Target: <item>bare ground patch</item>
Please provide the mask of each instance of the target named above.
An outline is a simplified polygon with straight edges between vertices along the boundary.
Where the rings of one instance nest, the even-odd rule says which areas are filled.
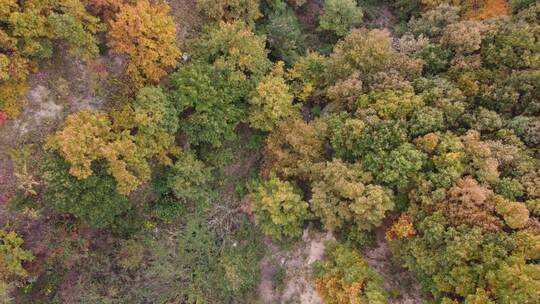
[[[394,304],[419,304],[424,303],[424,298],[420,287],[413,274],[406,270],[395,265],[392,261],[392,254],[386,241],[385,237],[385,233],[387,229],[392,223],[394,219],[390,215],[382,225],[376,229],[376,246],[362,252],[370,267],[382,275],[384,281],[383,285],[386,291],[391,295],[395,295],[390,299],[389,303]]]
[[[311,267],[314,262],[321,260],[324,256],[324,241],[335,239],[331,234],[327,233],[315,232],[306,229],[301,240],[290,250],[283,250],[279,248],[268,239],[266,242],[268,250],[267,254],[259,263],[259,268],[261,272],[261,280],[258,289],[260,303],[264,304],[287,303],[314,304],[323,303],[315,290],[311,278]],[[276,274],[280,271],[285,271],[281,282],[276,282]]]

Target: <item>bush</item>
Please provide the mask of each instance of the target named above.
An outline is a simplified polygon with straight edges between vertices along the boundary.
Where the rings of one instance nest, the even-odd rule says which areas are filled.
[[[126,270],[130,270],[138,268],[144,260],[144,253],[145,249],[143,244],[135,240],[126,240],[121,242],[119,249],[118,249],[116,257],[119,265]]]
[[[14,286],[13,282],[18,279],[26,277],[28,275],[22,264],[23,263],[32,261],[34,257],[31,251],[22,249],[21,247],[25,241],[14,231],[7,231],[5,228],[0,230],[0,303],[11,303],[10,292]]]

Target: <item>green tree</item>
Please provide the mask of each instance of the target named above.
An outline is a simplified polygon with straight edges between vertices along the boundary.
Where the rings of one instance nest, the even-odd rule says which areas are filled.
[[[254,34],[253,31],[242,22],[236,22],[228,23],[222,22],[211,29],[197,41],[195,49],[195,57],[206,61],[211,64],[220,71],[225,71],[231,80],[238,81],[242,81],[251,80],[252,86],[259,81],[263,76],[271,65],[267,57],[268,52],[265,48],[265,37]]]
[[[365,172],[359,164],[346,164],[339,160],[334,160],[330,162],[322,163],[313,166],[312,197],[309,202],[315,216],[319,217],[325,228],[330,231],[338,231],[352,225],[359,230],[369,230],[381,224],[386,212],[393,209],[394,205],[392,193],[389,189],[376,185],[368,184],[372,181],[370,174]]]
[[[483,233],[479,227],[470,228],[463,226],[453,227],[448,225],[447,221],[441,213],[435,213],[422,219],[417,228],[418,232],[417,236],[404,240],[391,240],[391,248],[402,265],[415,273],[419,281],[426,291],[430,292],[437,300],[441,300],[445,296],[453,298],[474,295],[478,289],[487,288],[487,280],[491,273],[498,270],[501,264],[509,255],[513,247],[511,239],[503,233]]]
[[[185,203],[190,201],[194,201],[204,197],[207,185],[210,179],[210,174],[209,170],[204,163],[196,159],[194,155],[186,152],[182,152],[167,173],[167,185],[172,191],[176,198]]]
[[[283,62],[278,62],[267,76],[263,77],[257,86],[255,91],[249,101],[250,105],[249,120],[252,127],[267,131],[271,131],[283,121],[299,116],[299,112],[297,107],[293,105],[293,95],[289,92],[290,90],[284,78]]]
[[[52,157],[43,164],[42,171],[42,180],[46,187],[45,192],[45,198],[48,204],[60,212],[69,213],[83,221],[83,222],[96,227],[105,227],[114,223],[118,216],[119,216],[131,207],[127,198],[116,191],[117,184],[114,178],[107,173],[105,167],[99,163],[93,166],[93,174],[85,179],[77,179],[70,174],[70,165],[58,157]]]
[[[319,29],[330,31],[341,37],[345,36],[351,29],[354,25],[362,22],[363,12],[361,8],[357,6],[356,0],[326,0],[324,6],[324,10],[319,19]]]
[[[279,59],[289,64],[294,63],[305,50],[305,44],[306,36],[303,32],[303,29],[295,13],[290,7],[286,7],[285,9],[273,11],[266,16],[268,20],[263,26],[267,39],[267,45],[270,50],[270,57]]]
[[[260,225],[263,232],[279,240],[284,237],[297,237],[301,235],[303,223],[309,214],[308,205],[302,198],[302,194],[299,188],[295,185],[289,182],[279,180],[276,176],[271,176],[269,180],[264,181],[255,187],[251,195],[254,204],[254,208],[257,224]]]
[[[252,26],[257,19],[262,16],[259,10],[260,4],[260,0],[197,0],[196,2],[199,12],[211,19],[217,21],[223,21],[227,22],[242,21]]]
[[[242,84],[228,79],[227,74],[212,66],[203,62],[199,61],[185,65],[170,77],[171,83],[170,99],[180,113],[186,113],[185,118],[180,121],[180,128],[187,136],[190,143],[196,146],[204,144],[214,148],[220,147],[235,138],[235,127],[239,122],[243,112],[240,106],[241,97],[245,94]]]

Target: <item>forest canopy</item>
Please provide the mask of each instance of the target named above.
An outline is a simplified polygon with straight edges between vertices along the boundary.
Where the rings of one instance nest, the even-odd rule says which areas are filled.
[[[0,303],[148,303],[209,304],[296,303],[355,304],[405,303],[472,304],[540,304],[540,2],[532,0],[38,0],[0,0]]]

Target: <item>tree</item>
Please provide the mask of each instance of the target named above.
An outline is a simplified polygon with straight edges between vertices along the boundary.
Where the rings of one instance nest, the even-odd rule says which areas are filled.
[[[62,39],[68,42],[70,46],[69,53],[73,56],[78,56],[85,60],[97,55],[98,51],[96,40],[93,35],[104,29],[97,18],[88,14],[80,1],[76,0],[61,0],[57,1],[51,1],[25,2],[20,5],[14,1],[7,1],[7,15],[3,15],[2,21],[9,23],[8,35],[17,42],[17,51],[28,59],[45,59],[50,58],[53,52],[52,40]]]
[[[119,10],[121,5],[130,1],[131,0],[81,0],[92,14],[99,16],[103,20],[109,20],[114,17],[114,16]]]
[[[439,109],[430,106],[426,106],[415,110],[411,116],[409,130],[410,134],[414,136],[423,135],[437,131],[441,131],[445,129],[445,124],[444,113]]]
[[[251,29],[241,22],[238,21],[230,23],[221,22],[212,28],[198,40],[195,49],[196,52],[195,57],[203,60],[213,65],[217,70],[226,72],[230,80],[239,81],[247,81],[254,85],[262,78],[271,64],[267,57],[268,52],[265,48],[265,38],[254,34]]]
[[[232,22],[241,20],[252,27],[254,24],[255,20],[262,16],[259,10],[260,2],[259,0],[196,0],[197,6],[200,13],[213,20],[218,21]]]
[[[357,6],[356,1],[350,0],[326,0],[323,13],[319,20],[320,25],[319,26],[320,29],[330,31],[334,33],[339,37],[345,36],[351,29],[354,25],[362,22],[363,12],[361,8]]]
[[[294,95],[297,98],[301,101],[305,101],[324,84],[324,75],[326,71],[326,58],[318,53],[314,52],[308,52],[305,56],[298,58],[294,63],[291,69],[287,70],[287,77],[291,82],[291,88]]]
[[[433,38],[439,37],[443,32],[446,27],[450,24],[458,22],[460,18],[459,13],[459,7],[443,4],[433,9],[421,14],[422,15],[418,18],[413,17],[408,23],[408,30],[417,36],[423,34],[428,37]]]
[[[469,176],[458,181],[456,185],[449,190],[447,200],[440,206],[448,220],[452,225],[457,226],[464,224],[472,226],[477,226],[487,231],[497,231],[501,229],[503,225],[502,221],[495,215],[495,207],[496,205],[490,190],[477,184],[477,181]]]
[[[529,220],[529,212],[525,204],[518,202],[511,201],[499,196],[494,197],[495,203],[495,208],[496,212],[503,216],[504,220],[508,227],[513,229],[517,229],[524,228]]]
[[[415,237],[403,239],[395,239],[390,242],[390,246],[398,261],[405,267],[415,273],[423,288],[434,296],[435,300],[441,301],[445,296],[450,298],[465,297],[476,294],[478,289],[488,289],[500,292],[490,288],[487,283],[493,272],[498,271],[502,262],[509,257],[514,246],[512,240],[503,232],[490,233],[484,232],[478,227],[469,227],[462,225],[457,227],[449,226],[445,218],[439,211],[420,220],[416,227],[418,232]]]
[[[352,110],[356,108],[356,104],[357,100],[361,95],[363,91],[363,82],[360,78],[360,74],[358,72],[354,73],[348,78],[344,80],[339,80],[332,86],[328,88],[326,94],[331,101],[336,105],[336,110],[347,109]]]
[[[289,121],[285,121],[266,138],[264,150],[265,164],[263,169],[266,176],[273,172],[282,178],[297,177],[302,179],[309,180],[310,176],[311,166],[316,163],[324,160],[325,149],[323,140],[325,127],[320,121],[316,121],[309,124],[299,119]]]
[[[382,92],[373,92],[370,94],[361,96],[356,103],[362,108],[371,107],[376,110],[378,114],[382,119],[387,120],[392,119],[396,120],[409,118],[412,112],[423,107],[424,103],[422,96],[415,95],[413,92],[387,90]]]
[[[328,76],[330,80],[334,82],[339,79],[346,79],[352,74],[357,71],[364,77],[370,74],[384,70],[389,63],[394,54],[391,47],[391,39],[388,31],[380,30],[354,29],[346,36],[336,44],[327,62]]]
[[[33,71],[40,61],[51,58],[54,50],[53,41],[61,40],[67,43],[69,55],[79,57],[85,61],[98,55],[97,41],[94,35],[104,29],[98,19],[88,14],[79,0],[31,1],[20,1],[2,0],[0,4],[0,21],[2,25],[0,29],[0,111],[5,112],[10,119],[18,117],[25,103],[22,98],[28,90],[27,79],[28,74]]]
[[[151,82],[157,82],[167,74],[166,69],[176,65],[180,52],[176,45],[176,27],[173,18],[168,15],[169,7],[166,3],[152,4],[147,0],[142,0],[132,4],[124,4],[120,6],[120,10],[110,22],[110,29],[108,33],[109,45],[116,54],[124,54],[128,56],[128,60],[126,72],[130,76],[134,86],[139,89],[145,84]]]
[[[540,296],[539,292],[540,284],[540,267],[536,264],[529,264],[521,257],[512,257],[506,261],[495,271],[489,274],[487,278],[490,289],[494,290],[493,297],[497,303],[507,304],[514,303],[534,303]]]
[[[539,64],[539,59],[535,57],[536,51],[539,44],[537,38],[540,33],[540,26],[523,22],[501,22],[493,25],[490,31],[487,31],[485,37],[482,42],[482,47],[481,52],[483,64],[489,67],[499,68],[522,69],[536,68]]]
[[[116,191],[117,183],[113,177],[106,172],[106,168],[101,164],[96,164],[92,166],[93,174],[83,179],[78,179],[70,174],[70,164],[57,157],[54,156],[44,162],[41,171],[42,180],[46,187],[45,192],[45,198],[48,204],[58,211],[71,214],[87,224],[97,227],[105,227],[114,223],[118,216],[119,216],[131,207],[127,198]]]
[[[370,166],[371,171],[375,176],[377,180],[388,185],[394,185],[400,188],[407,187],[411,181],[422,169],[426,160],[426,155],[417,149],[410,143],[404,143],[394,150],[383,156],[383,158],[374,162]],[[377,170],[374,165],[378,164],[378,161],[381,161]],[[372,159],[368,158],[366,160],[368,163]]]
[[[326,244],[326,259],[314,263],[315,288],[325,303],[332,304],[365,303],[387,303],[386,293],[382,285],[382,277],[369,267],[365,259],[361,256],[353,249],[336,242],[331,242]]]
[[[243,113],[240,102],[246,91],[241,82],[229,80],[227,74],[213,66],[203,62],[198,61],[183,66],[170,77],[171,83],[170,99],[179,113],[186,113],[185,118],[180,121],[180,128],[187,136],[190,143],[196,146],[207,145],[213,148],[218,148],[235,138],[235,129]]]
[[[270,49],[270,57],[278,59],[292,65],[305,50],[305,42],[306,38],[301,25],[295,13],[289,6],[283,9],[270,12],[267,16],[268,20],[263,26],[267,39],[268,48]]]
[[[267,131],[271,131],[282,122],[299,115],[297,107],[293,105],[293,95],[289,92],[289,88],[284,78],[283,62],[278,62],[267,76],[263,77],[257,86],[255,91],[249,101],[250,105],[249,121],[252,127]]]
[[[389,189],[376,185],[369,184],[371,180],[371,174],[364,172],[360,164],[346,164],[339,160],[317,164],[313,168],[312,197],[309,202],[315,216],[319,217],[326,230],[334,232],[346,228],[349,224],[360,230],[369,230],[381,224],[386,212],[393,209],[394,205],[392,193]]]
[[[255,187],[251,195],[254,204],[254,208],[257,224],[260,225],[263,232],[277,239],[301,236],[303,223],[309,214],[308,205],[302,198],[302,194],[299,188],[295,185],[287,181],[283,181],[272,175],[269,180],[264,181]]]
[[[411,222],[411,218],[405,214],[401,214],[400,216],[385,233],[385,240],[390,241],[397,238],[398,239],[408,238],[412,237],[416,235],[416,231],[413,224]]]
[[[175,197],[183,202],[183,203],[190,202],[203,198],[207,189],[205,189],[210,179],[210,172],[203,162],[197,160],[193,154],[185,152],[182,152],[167,173],[167,185],[172,191]]]
[[[26,102],[22,99],[28,90],[28,85],[26,82],[26,77],[24,77],[24,80],[14,81],[8,81],[0,83],[0,110],[5,113],[6,119],[14,119],[19,117]]]
[[[116,133],[112,131],[112,125],[107,114],[100,112],[82,111],[71,115],[67,118],[63,129],[49,139],[48,146],[53,150],[59,151],[66,161],[71,164],[70,174],[81,180],[88,178],[94,172],[91,168],[93,162],[105,158],[109,164],[110,173],[118,180],[118,192],[127,194],[139,186],[143,179],[149,178],[149,171],[148,164],[141,162],[141,158],[137,154],[136,145],[127,133]],[[137,177],[129,171],[128,167],[134,167],[141,176]]]
[[[108,172],[117,180],[118,192],[122,194],[128,194],[137,188],[141,183],[150,179],[150,166],[147,160],[156,156],[163,164],[170,164],[170,159],[166,156],[170,152],[174,152],[174,134],[178,126],[175,110],[160,88],[149,87],[140,91],[135,100],[133,106],[125,106],[122,111],[114,113],[113,119],[103,112],[84,110],[68,116],[62,129],[48,139],[47,147],[54,151],[58,151],[67,162],[71,165],[70,174],[79,179],[85,179],[93,174],[92,166],[94,162],[105,160]]]
[[[449,47],[459,54],[470,54],[480,50],[482,39],[482,32],[486,31],[483,24],[477,21],[462,21],[460,22],[451,24],[445,29],[441,39],[442,44]]]

